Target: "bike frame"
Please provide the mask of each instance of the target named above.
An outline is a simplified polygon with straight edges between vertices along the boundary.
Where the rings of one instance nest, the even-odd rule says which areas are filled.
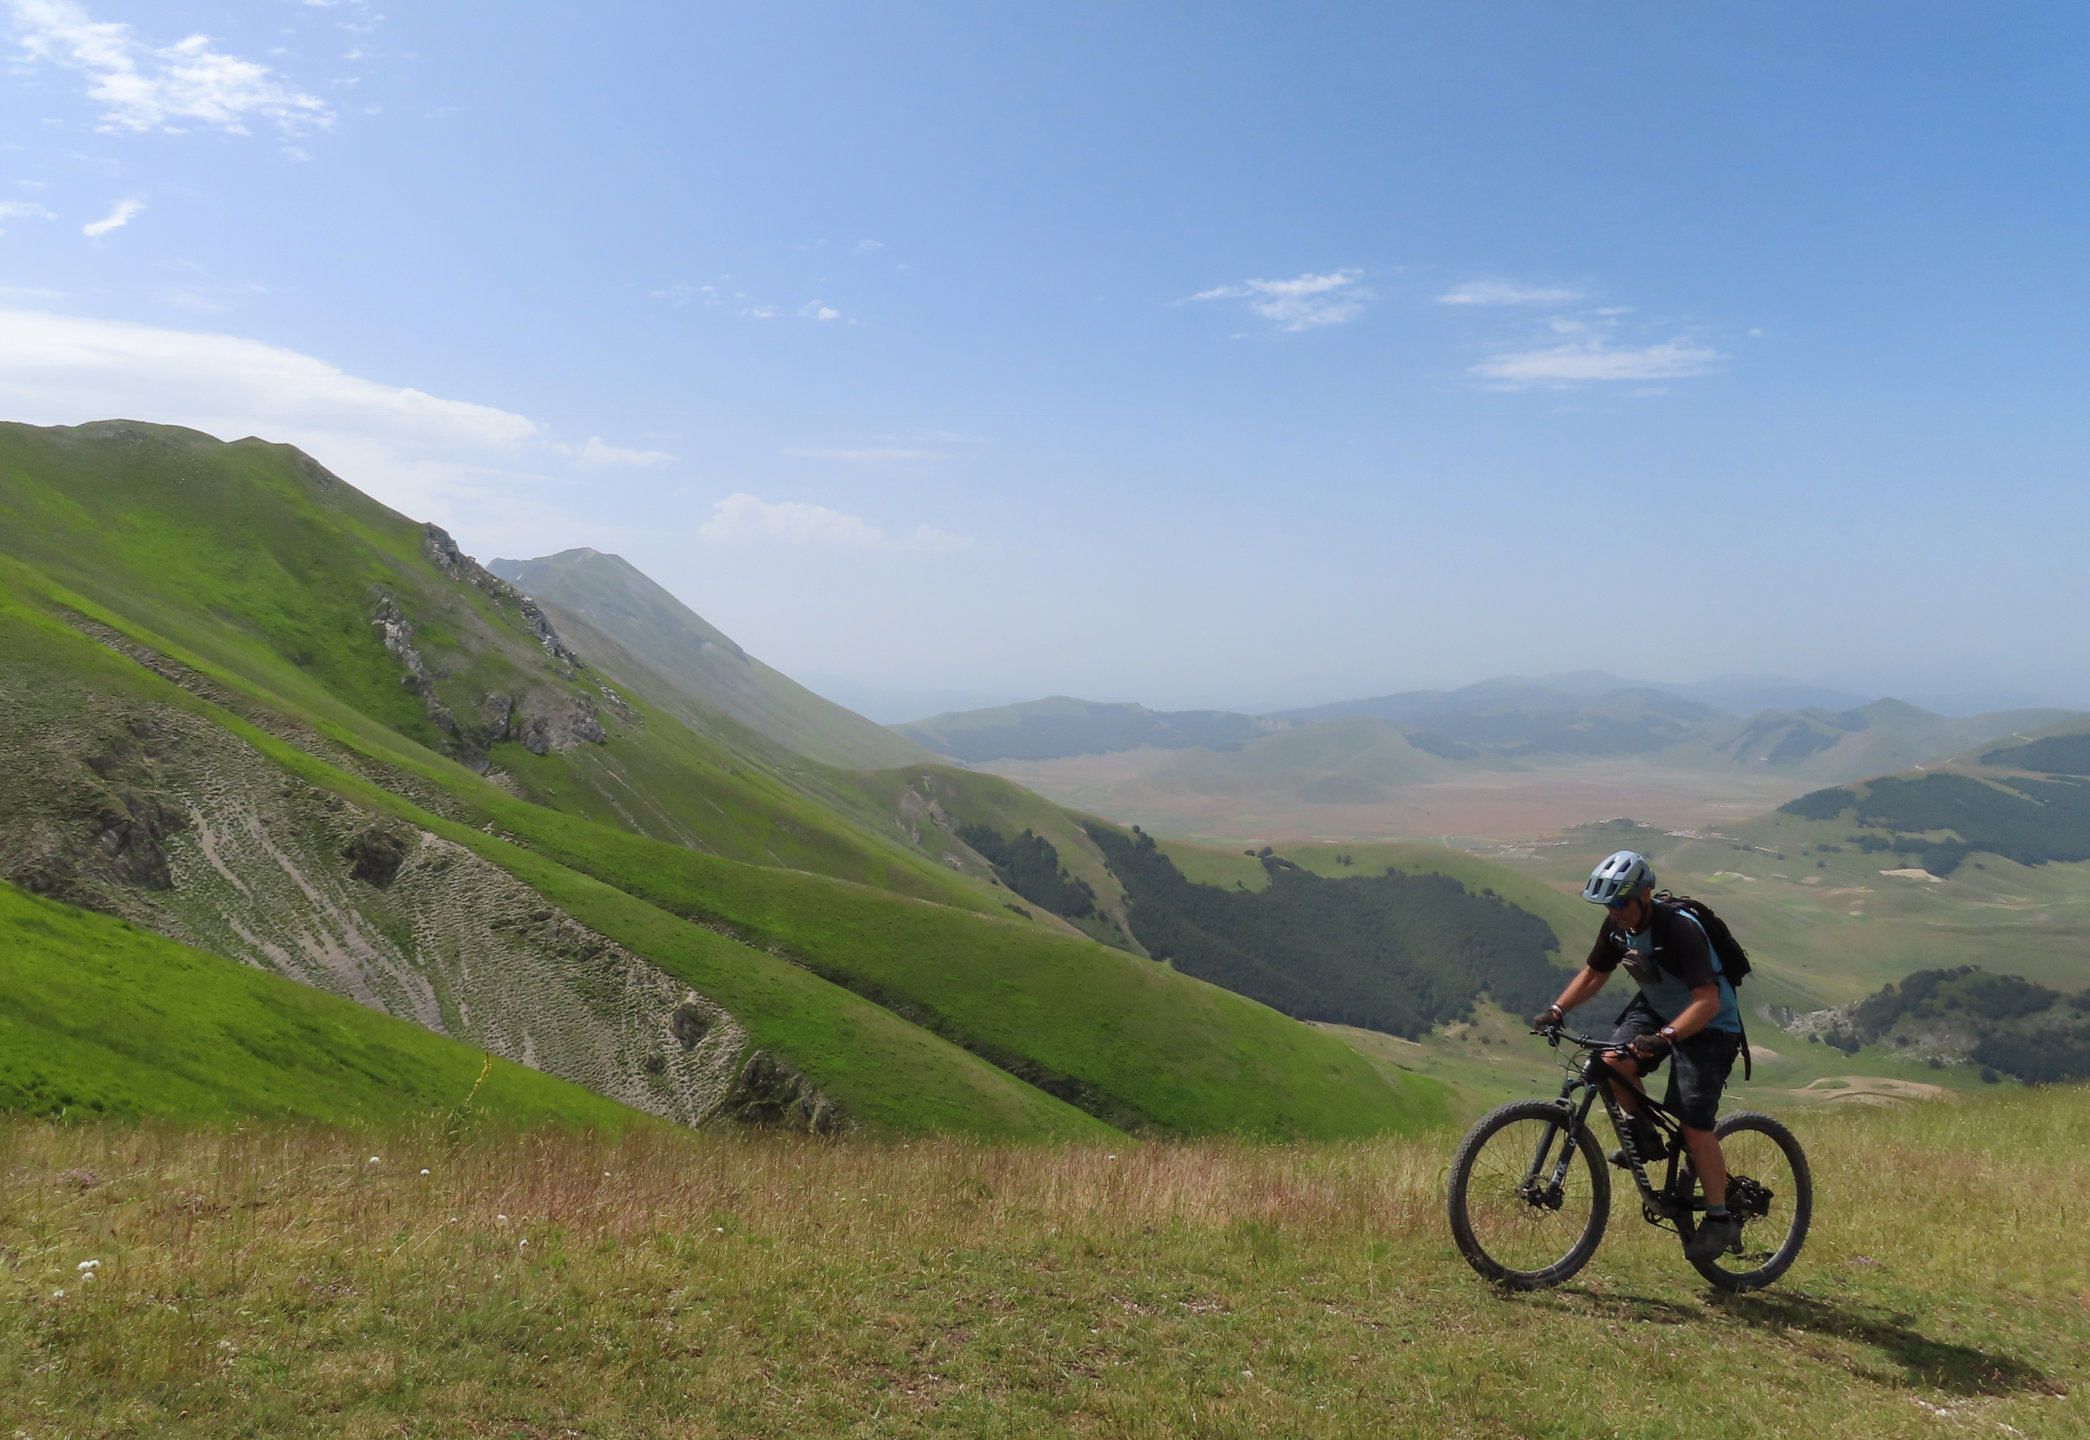
[[[1574,1157],[1575,1141],[1592,1110],[1600,1100],[1629,1163],[1629,1169],[1642,1200],[1643,1216],[1650,1224],[1674,1227],[1687,1236],[1695,1226],[1689,1217],[1704,1208],[1703,1198],[1695,1194],[1694,1178],[1682,1140],[1680,1118],[1641,1090],[1642,1113],[1664,1138],[1669,1153],[1666,1176],[1659,1190],[1652,1184],[1645,1167],[1628,1140],[1628,1118],[1608,1082],[1621,1078],[1605,1063],[1604,1054],[1620,1049],[1615,1044],[1557,1030],[1543,1033],[1555,1048],[1564,1040],[1589,1053],[1579,1066],[1569,1064],[1557,1102],[1570,1118],[1566,1131],[1550,1131],[1541,1139],[1522,1188],[1531,1196],[1557,1206]],[[1549,1156],[1557,1133],[1568,1137],[1557,1158]],[[1551,1171],[1541,1186],[1540,1176],[1551,1159]]]

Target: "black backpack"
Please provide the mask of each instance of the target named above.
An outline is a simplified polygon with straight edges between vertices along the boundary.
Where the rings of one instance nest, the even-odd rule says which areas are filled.
[[[1692,917],[1702,928],[1729,984],[1738,988],[1752,968],[1748,955],[1725,922],[1704,902],[1664,891],[1656,894],[1654,899]],[[1753,1060],[1744,1023],[1741,1034],[1740,1050],[1745,1069],[1745,1080],[1753,1078]]]
[[[1691,916],[1703,929],[1725,977],[1732,986],[1739,987],[1752,968],[1749,957],[1726,923],[1704,902],[1664,891],[1656,893],[1655,900]]]

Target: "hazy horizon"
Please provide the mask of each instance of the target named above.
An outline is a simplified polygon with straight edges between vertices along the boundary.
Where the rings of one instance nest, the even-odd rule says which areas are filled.
[[[1544,682],[1544,676],[1518,676],[1499,671],[1444,685],[1397,685],[1267,704],[1252,699],[1239,703],[1208,703],[1197,696],[1187,703],[1158,703],[1140,696],[1071,694],[1061,690],[1007,691],[954,688],[917,690],[865,684],[845,677],[812,672],[791,677],[809,689],[881,724],[900,725],[949,713],[1019,704],[1062,695],[1098,703],[1143,705],[1154,710],[1221,710],[1260,716],[1416,691],[1450,691],[1491,680],[1508,679]],[[2020,709],[2090,710],[2090,703],[2031,692],[1987,691],[1930,693],[1883,690],[1873,693],[1845,691],[1851,706],[1889,698],[1940,714],[1960,719],[1982,713]],[[1732,677],[1707,676],[1693,682],[1642,676],[1632,682],[1638,688],[1683,689]],[[1785,677],[1747,677],[1829,689],[1823,682]]]
[[[2090,16],[2058,7],[1610,8],[1011,6],[973,14],[921,3],[580,12],[544,4],[381,12],[368,3],[7,0],[9,166],[0,172],[0,416],[47,425],[121,416],[293,442],[387,504],[444,525],[481,558],[590,546],[624,555],[777,669],[887,711],[910,696],[1135,698],[1157,708],[1274,709],[1590,667],[1667,681],[1771,674],[1944,710],[2090,702],[2085,487],[2083,204]]]

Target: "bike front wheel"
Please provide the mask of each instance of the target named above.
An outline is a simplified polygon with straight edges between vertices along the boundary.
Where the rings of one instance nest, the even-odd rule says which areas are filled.
[[[1504,1105],[1484,1116],[1465,1137],[1454,1159],[1447,1191],[1450,1226],[1458,1249],[1480,1275],[1509,1289],[1526,1290],[1560,1284],[1581,1270],[1596,1250],[1608,1220],[1611,1182],[1593,1136],[1561,1103],[1528,1099]]]
[[[1727,1201],[1730,1212],[1743,1221],[1738,1250],[1693,1265],[1706,1280],[1723,1289],[1740,1292],[1765,1288],[1784,1274],[1800,1253],[1812,1221],[1812,1181],[1808,1161],[1796,1137],[1782,1122],[1761,1113],[1738,1112],[1721,1121],[1716,1129],[1729,1174]]]

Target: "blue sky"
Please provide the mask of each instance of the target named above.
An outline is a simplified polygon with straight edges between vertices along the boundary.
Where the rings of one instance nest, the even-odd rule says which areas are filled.
[[[2090,14],[2073,5],[596,5],[0,0],[9,26],[0,115],[0,414],[50,424],[121,414],[300,442],[348,479],[491,557],[590,545],[623,553],[769,661],[854,699],[873,689],[1004,699],[1046,693],[1258,708],[1589,666],[1666,680],[1769,671],[1908,696],[2090,700],[2085,497]]]

